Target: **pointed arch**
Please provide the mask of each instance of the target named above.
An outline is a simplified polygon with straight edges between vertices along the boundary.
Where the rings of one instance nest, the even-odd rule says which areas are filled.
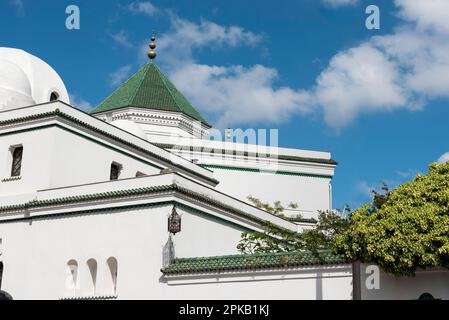
[[[78,283],[79,279],[78,274],[79,270],[78,269],[78,263],[76,260],[72,259],[67,262],[66,271],[66,283],[65,281],[67,295],[71,296],[75,296],[77,295]]]
[[[87,264],[89,272],[89,278],[87,290],[87,294],[93,297],[96,293],[97,277],[98,269],[98,265],[96,260],[92,258],[87,261]]]
[[[114,257],[110,257],[107,259],[107,263],[109,274],[107,285],[108,291],[109,294],[116,295],[117,293],[117,283],[118,267],[118,263],[116,258]]]

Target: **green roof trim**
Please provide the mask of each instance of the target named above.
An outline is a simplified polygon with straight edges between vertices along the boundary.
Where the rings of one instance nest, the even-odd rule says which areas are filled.
[[[133,107],[174,112],[180,112],[210,127],[208,123],[194,107],[190,103],[186,98],[161,71],[155,63],[151,62],[143,67],[118,88],[107,98],[94,109],[90,113],[94,114],[127,107]]]
[[[176,206],[176,207],[190,212],[194,214],[200,214],[208,216],[209,218],[233,225],[239,228],[244,232],[251,232],[252,230],[243,226],[220,217],[212,216],[206,212],[180,202],[172,200],[174,201],[160,201],[149,203],[127,205],[125,206],[118,206],[75,211],[63,212],[47,215],[43,214],[30,216],[23,216],[6,220],[0,220],[0,224],[4,224],[28,221],[58,219],[70,218],[80,216],[98,215],[105,214],[109,215],[116,212],[121,212],[136,209],[142,209],[166,206]]]
[[[297,268],[306,266],[346,264],[348,261],[343,255],[337,254],[330,250],[319,250],[315,252],[309,251],[278,253],[249,254],[196,258],[182,258],[176,259],[166,267],[160,271],[167,275],[189,274],[196,273],[214,273],[271,269],[288,268]]]
[[[34,200],[24,203],[4,206],[0,206],[0,216],[5,213],[34,209],[89,202],[112,200],[125,198],[129,198],[176,192],[196,201],[200,201],[205,204],[209,205],[213,207],[227,211],[247,220],[251,221],[261,226],[265,226],[266,221],[253,215],[216,200],[200,193],[194,192],[188,189],[187,189],[175,184],[150,187],[106,192],[90,194],[43,200]],[[0,220],[0,224],[16,221],[18,219],[11,219],[9,220]],[[284,218],[276,216],[280,219],[291,222]]]
[[[281,171],[267,170],[252,168],[247,168],[234,166],[214,165],[203,164],[199,164],[201,167],[211,169],[233,170],[238,171],[249,172],[262,173],[282,175],[299,176],[307,177],[312,178],[333,179],[333,176],[329,175],[310,174],[287,171]]]

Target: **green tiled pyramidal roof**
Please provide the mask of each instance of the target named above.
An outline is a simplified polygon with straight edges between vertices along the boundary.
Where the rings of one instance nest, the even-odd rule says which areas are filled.
[[[151,62],[143,67],[136,73],[118,88],[107,98],[94,109],[90,113],[94,114],[127,107],[134,107],[175,112],[181,112],[196,120],[201,122],[208,126],[210,126],[207,122],[201,115],[190,103],[181,92],[179,92],[166,76],[160,70],[155,63]]]
[[[184,258],[176,259],[166,267],[161,270],[164,274],[180,274],[222,272],[269,269],[292,268],[305,266],[324,265],[334,265],[347,263],[347,259],[342,255],[336,254],[329,250],[320,250],[317,252],[305,251],[299,252],[277,253],[255,254],[247,254],[224,256],[197,258]]]

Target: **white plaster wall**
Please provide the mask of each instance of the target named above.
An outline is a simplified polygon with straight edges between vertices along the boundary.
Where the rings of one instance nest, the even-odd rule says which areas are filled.
[[[110,178],[110,169],[112,162],[116,162],[122,165],[122,170],[119,179],[134,178],[138,171],[148,175],[159,173],[162,170],[143,162],[134,159],[124,154],[103,146],[95,142],[63,130],[57,127],[55,134],[55,143],[52,152],[52,161],[54,165],[51,180],[51,187],[67,186],[102,181],[108,181]]]
[[[285,160],[279,159],[275,155],[309,158],[320,160],[331,160],[331,153],[296,149],[279,148],[267,146],[196,139],[168,139],[164,137],[152,135],[148,139],[161,144],[173,145],[177,146],[169,149],[174,153],[205,166],[214,172],[214,178],[220,182],[215,189],[245,201],[250,194],[266,202],[280,201],[286,206],[291,202],[297,202],[299,206],[298,210],[286,210],[286,214],[294,216],[300,214],[305,218],[317,218],[317,211],[331,209],[332,203],[331,177],[334,175],[335,165],[314,162]],[[217,168],[213,166],[223,166],[227,169]],[[244,155],[245,151],[252,155]],[[262,171],[254,173],[254,169]],[[255,152],[260,157],[254,157]],[[267,153],[273,156],[267,158]],[[245,172],[244,168],[252,170]]]
[[[351,267],[306,267],[299,270],[277,270],[270,272],[255,272],[179,277],[164,278],[161,272],[163,247],[168,239],[167,228],[167,218],[171,211],[171,205],[123,211],[112,211],[102,214],[94,214],[61,218],[48,218],[31,222],[0,223],[0,235],[3,253],[0,258],[4,264],[3,289],[12,294],[15,299],[57,299],[74,295],[66,289],[66,265],[69,260],[76,259],[79,265],[78,297],[92,295],[89,280],[88,259],[95,259],[98,264],[96,295],[112,294],[106,261],[110,256],[118,259],[118,280],[117,293],[119,299],[319,299],[351,299],[352,291]],[[182,232],[173,237],[177,257],[215,256],[236,253],[235,246],[242,230],[235,225],[178,209],[182,217]],[[417,299],[423,292],[430,292],[435,298],[449,299],[449,271],[443,270],[419,271],[414,278],[397,278],[381,273],[379,290],[367,290],[364,285],[367,275],[362,272],[362,300],[389,299]]]
[[[141,126],[148,136],[148,140],[151,142],[154,136],[157,140],[161,137],[182,138],[203,137],[207,137],[208,133],[208,127],[180,112],[173,112],[158,110],[152,110],[144,108],[127,107],[116,110],[114,110],[94,115],[94,116],[107,122],[114,121],[120,119],[125,119],[128,121],[132,121]]]
[[[364,272],[366,266],[362,266],[362,275],[361,279],[362,283],[362,299],[365,300],[414,300],[418,299],[420,295],[426,292],[432,294],[435,298],[447,300],[449,299],[449,270],[438,270],[418,271],[415,277],[398,277],[382,272],[380,274],[379,289],[373,289],[369,290],[365,284],[369,275]]]
[[[182,214],[182,232],[173,237],[175,248],[176,256],[180,258],[185,257],[202,257],[234,254],[238,253],[236,247],[241,237],[241,233],[245,230],[239,226],[235,225],[222,220],[199,213],[186,213],[181,210],[177,209],[178,213]]]
[[[253,273],[231,276],[221,275],[205,281],[192,280],[182,284],[167,283],[161,272],[163,247],[168,239],[167,228],[167,217],[171,211],[170,205],[150,208],[136,209],[126,212],[116,212],[59,218],[0,224],[0,236],[3,242],[3,254],[1,258],[4,264],[3,289],[10,293],[15,299],[57,299],[74,296],[73,290],[66,286],[67,272],[67,262],[74,258],[79,265],[78,284],[75,295],[79,297],[91,295],[90,275],[87,263],[88,259],[96,259],[98,266],[97,282],[95,295],[104,295],[113,294],[110,283],[108,268],[106,262],[108,258],[115,257],[118,261],[118,271],[117,294],[119,299],[349,299],[351,291],[349,270],[308,270],[260,275]],[[241,228],[185,211],[179,210],[182,215],[182,232],[174,237],[175,249],[177,257],[187,257],[208,256],[237,253],[235,246],[240,236]]]
[[[108,181],[110,177],[110,166],[113,161],[124,166],[119,179],[135,177],[137,171],[150,175],[159,173],[160,170],[146,163],[137,160],[94,142],[59,128],[53,127],[3,136],[0,140],[0,180],[10,177],[12,161],[12,156],[10,150],[10,146],[23,145],[24,149],[22,163],[21,180],[5,182],[0,182],[0,197],[5,196],[31,193],[41,189],[51,188],[104,181]]]
[[[79,282],[81,286],[78,290],[78,295],[89,295],[87,260],[93,258],[97,260],[99,273],[97,295],[108,294],[107,285],[101,279],[107,278],[106,260],[112,256],[118,259],[118,294],[121,299],[160,299],[164,284],[160,283],[163,247],[168,239],[167,218],[171,211],[171,205],[151,208],[137,209],[126,212],[116,212],[40,220],[35,221],[0,224],[0,237],[3,241],[3,252],[4,274],[2,287],[16,299],[58,299],[67,294],[65,287],[66,273],[66,265],[69,260],[76,259],[79,265]],[[175,249],[178,257],[192,257],[236,253],[236,246],[241,233],[237,227],[223,226],[216,221],[202,218],[194,214],[180,210],[183,225],[182,232],[174,237]]]
[[[164,124],[161,120],[161,124],[156,124],[142,123],[136,122],[141,125],[146,134],[152,136],[164,136],[185,137],[189,137],[192,135],[176,125],[168,126],[170,125]]]
[[[274,272],[267,272],[264,274],[257,272],[232,276],[223,274],[203,281],[193,280],[179,281],[175,284],[171,284],[171,280],[164,288],[162,299],[199,299],[203,300],[212,299],[239,300],[265,299],[272,300],[348,300],[352,299],[352,288],[350,268],[345,269],[337,268],[333,270],[324,267],[310,270],[307,269],[291,271],[287,270],[283,270],[281,274]]]
[[[54,152],[55,138],[55,132],[53,128],[49,128],[41,130],[31,131],[3,136],[0,139],[0,170],[1,174],[0,179],[9,178],[11,174],[12,156],[10,149],[11,146],[22,145],[24,149],[23,153],[21,174],[22,180],[6,182],[0,182],[0,197],[8,195],[14,195],[34,192],[40,188],[45,188],[51,186],[51,172],[53,168],[51,157]],[[62,165],[71,159],[68,159],[61,164]],[[77,151],[73,147],[72,151]]]
[[[288,206],[292,202],[296,202],[299,206],[298,211],[294,210],[287,210],[286,213],[290,215],[300,214],[305,218],[317,218],[317,210],[329,210],[331,205],[331,201],[329,189],[330,179],[301,176],[285,175],[269,173],[251,172],[235,170],[213,169],[215,178],[221,182],[215,189],[246,201],[249,195],[256,197],[266,202],[272,203],[279,200],[284,206]]]

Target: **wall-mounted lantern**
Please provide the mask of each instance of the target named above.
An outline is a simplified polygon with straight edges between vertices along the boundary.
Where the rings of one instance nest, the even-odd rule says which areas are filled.
[[[169,233],[174,234],[174,235],[179,232],[181,231],[181,216],[177,213],[175,205],[172,210],[172,212],[168,219],[168,229]]]

